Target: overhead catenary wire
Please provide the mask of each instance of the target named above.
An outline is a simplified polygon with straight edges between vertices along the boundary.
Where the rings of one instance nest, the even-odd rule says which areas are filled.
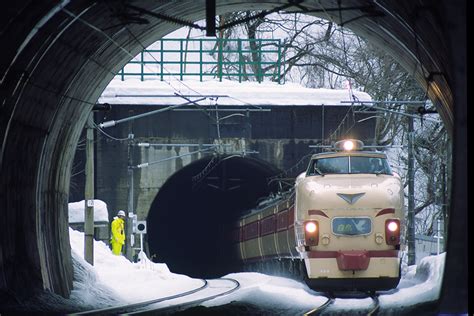
[[[204,100],[206,97],[196,100],[191,100],[181,94],[181,91],[177,90],[170,82],[164,81],[175,91],[175,95],[181,97],[187,101],[186,103],[179,105],[167,107],[166,109],[161,109],[136,116],[115,121],[111,121],[103,123],[99,126],[95,125],[98,130],[109,138],[114,139],[120,141],[127,140],[130,138],[119,139],[112,136],[106,133],[98,127],[103,127],[114,126],[119,123],[138,118],[148,115],[161,112],[185,105],[189,104],[193,104],[200,108],[212,119],[212,118],[197,102]],[[94,30],[101,33],[109,40],[120,47],[129,57],[135,58],[130,53],[106,34],[102,30],[83,20],[78,18],[79,21],[90,27]],[[144,51],[146,48],[141,42],[129,28],[125,26],[125,28],[127,31],[142,48]],[[190,90],[194,92],[199,96],[203,95],[202,94],[180,81],[179,82]],[[165,161],[171,159],[178,158],[176,157],[158,161]],[[150,53],[149,53],[152,58],[157,61],[155,57]],[[200,151],[207,151],[211,149],[208,148]],[[68,11],[70,15],[74,16],[75,15]],[[144,163],[147,165],[154,164],[152,163]],[[216,108],[217,106],[217,97],[216,100]]]
[[[142,48],[142,50],[148,54],[155,62],[159,63],[155,56],[146,50],[146,48],[143,44],[129,28],[125,26],[125,28],[127,31],[133,38]],[[181,80],[178,80],[179,84],[183,85],[183,86],[199,95],[199,96],[203,96],[201,93],[196,90],[192,88]],[[231,96],[226,96],[228,97],[248,105],[256,108],[261,109],[261,107],[254,105]],[[173,90],[181,95],[181,91],[172,86],[171,82],[165,81]],[[281,8],[286,8],[287,6],[291,6],[295,4],[287,4],[289,5],[284,5],[279,9],[277,11],[281,10]],[[170,74],[172,73],[167,69],[167,68],[162,65],[163,69]],[[176,79],[175,75],[170,75],[171,77]],[[146,63],[144,67],[148,67]],[[133,58],[135,57],[134,55]]]
[[[43,91],[48,92],[55,95],[63,97],[70,100],[80,102],[85,104],[94,105],[95,105],[95,103],[79,98],[71,96],[70,95],[59,92],[47,87],[40,85],[35,82],[31,80],[31,77],[28,77],[26,83]]]
[[[109,41],[119,48],[120,50],[133,59],[135,57],[119,43],[116,41],[102,30],[91,23],[88,22],[79,16],[64,8],[61,10],[73,18],[73,19],[82,23],[90,28],[95,31],[101,34]],[[125,29],[142,48],[146,53],[146,48],[132,31],[125,25]],[[175,95],[181,96],[181,92],[178,88],[177,90],[169,81],[164,81],[175,91]],[[181,81],[177,81],[183,86],[199,95],[202,95],[199,92],[187,85]],[[117,123],[112,121],[107,124],[103,123],[102,127],[114,126]],[[200,106],[196,101],[192,101],[193,104],[200,108]],[[154,60],[158,62],[154,56],[154,55],[148,52],[148,53]],[[261,109],[261,107],[255,106],[251,104],[245,102],[245,103],[257,108]],[[203,110],[206,115],[211,118],[211,116],[204,110]],[[115,138],[105,133],[103,133],[112,139]],[[170,73],[166,68],[162,68],[167,72]],[[146,63],[144,67],[148,67]],[[185,98],[189,103],[189,99]]]
[[[105,37],[112,43],[116,46],[132,59],[136,57],[133,55],[120,44],[117,42],[101,29],[86,21],[65,8],[61,8],[64,12],[92,29],[97,32],[101,34]],[[125,29],[142,48],[142,49],[146,51],[146,48],[130,29],[125,25]],[[181,83],[189,89],[199,94],[201,94],[183,83]],[[181,92],[175,88],[168,82],[167,82],[176,92]],[[149,53],[152,58],[157,61],[151,53]],[[166,68],[162,68],[166,70],[164,71],[170,72]],[[149,67],[146,65],[145,63],[145,67]]]
[[[135,57],[119,43],[112,38],[106,33],[102,30],[94,25],[86,21],[82,18],[68,10],[63,7],[61,10],[78,21],[82,23],[93,30],[101,34],[109,41],[119,48],[123,52],[132,59]],[[125,26],[125,28],[138,44],[145,50],[146,48],[132,32]],[[168,82],[164,81],[177,93],[175,94],[179,96],[181,94],[179,90],[174,87]],[[186,87],[197,94],[201,95],[199,92],[182,83]],[[150,54],[155,60],[156,60],[152,54]]]
[[[159,63],[159,62],[152,53],[147,51],[146,48],[136,36],[136,35],[127,28],[126,28],[128,33],[132,36],[137,43],[142,47],[143,51],[147,53],[155,62]],[[178,83],[185,87],[189,90],[194,92],[195,93],[200,96],[203,96],[200,92],[194,89],[182,81],[181,80],[177,80],[175,75],[170,75],[171,77],[176,79]],[[245,104],[256,108],[261,109],[261,107],[257,106],[241,100],[237,98],[232,96],[226,95],[226,97],[236,100]],[[171,83],[172,82],[164,81],[167,84],[177,93],[181,96],[182,94],[180,90],[174,87]],[[163,69],[168,73],[171,74],[171,73],[167,68],[162,65]],[[209,97],[212,101],[215,97]],[[144,67],[147,67],[146,63]]]
[[[397,111],[376,106],[372,104],[367,106],[368,109],[374,109],[382,111],[396,114],[414,118],[421,119],[428,121],[434,122],[438,122],[439,121],[434,119],[428,118],[424,118],[424,117],[420,115]],[[350,101],[351,104],[358,103],[364,106],[364,103],[368,103],[370,102],[360,101]],[[371,103],[381,103],[383,102],[378,102],[375,101]],[[341,103],[346,103],[345,101],[341,101]],[[391,101],[387,101],[388,104]],[[403,105],[403,101],[399,101],[402,103]]]
[[[73,13],[67,9],[66,8],[62,8],[61,10],[70,16],[78,21],[79,21],[90,28],[106,37],[107,39],[126,54],[132,57],[133,58],[134,56],[127,50],[121,45],[112,38],[106,33],[99,28],[81,18],[81,17]]]
[[[67,94],[58,92],[50,88],[45,87],[36,83],[32,81],[32,77],[25,70],[26,77],[27,79],[26,83],[44,91],[52,93],[56,95],[59,95],[65,98],[70,99],[75,101],[79,101],[85,104],[94,104],[90,102],[77,97],[73,97]],[[90,10],[90,9],[97,4],[95,2],[88,7],[80,13],[74,17],[72,21],[66,26],[60,29],[58,33],[53,36],[61,35],[67,28],[72,23]],[[71,51],[80,55],[88,60],[90,60],[104,69],[107,69],[104,64],[98,62],[90,57],[83,54],[79,54],[78,51],[73,49],[69,46],[60,41],[58,41],[59,44],[63,44],[63,47]],[[62,3],[57,5],[54,9],[54,14],[62,10],[62,11],[67,10],[63,7],[65,7],[67,3]],[[40,21],[34,28],[39,29],[44,25],[44,21]],[[52,31],[48,33],[51,35],[53,35]],[[109,70],[108,71],[115,75],[117,75]]]
[[[112,38],[101,29],[88,22],[66,9],[62,7],[62,11],[74,18],[95,31],[101,33],[105,38],[118,47],[122,51],[131,58],[135,57],[121,45]],[[114,126],[119,123],[133,119],[145,116],[146,115],[150,115],[149,113],[130,118],[128,118],[116,121],[112,121],[106,122],[101,124],[100,127],[105,127]],[[133,33],[125,26],[126,29],[129,33],[140,46],[145,50],[145,47]],[[184,104],[194,104],[199,108],[198,102],[206,99],[205,97],[201,99],[194,101],[184,97],[188,102]],[[108,137],[115,140],[122,141],[127,139],[119,139],[112,136],[99,129],[99,131]],[[181,96],[181,92],[174,87],[170,84],[171,83],[164,81],[175,91],[175,95]],[[199,95],[201,95],[199,92],[191,88],[187,84],[181,83],[185,86],[192,91]],[[152,112],[157,113],[167,110],[167,109],[160,109]],[[175,106],[168,107],[170,109],[178,107],[183,105],[179,105]],[[155,61],[156,61],[155,57],[151,54],[150,54]],[[203,111],[210,117],[210,116],[204,109]]]
[[[170,82],[166,81],[164,82],[169,85],[175,92],[174,94],[186,100],[190,103],[194,104],[197,108],[201,110],[211,119],[213,119],[206,110],[201,107],[197,102],[202,100],[191,100],[187,97],[185,95],[181,94],[181,91],[175,88]],[[154,55],[147,51],[146,50],[146,48],[136,36],[127,27],[125,27],[127,31],[133,38],[142,48],[144,52],[147,52],[155,61],[156,62],[158,62]],[[197,96],[201,96],[203,97],[202,101],[203,100],[207,98],[204,96],[199,92],[187,85],[181,81],[177,81],[188,89],[194,92]],[[163,69],[167,72],[170,73],[166,68],[162,65]],[[217,103],[217,97],[216,99],[216,105]],[[211,100],[215,98],[210,98]]]
[[[122,46],[107,34],[104,31],[74,14],[66,9],[62,10],[77,20],[83,23],[95,31],[100,33],[104,35],[105,37],[129,56],[132,58],[134,58],[129,51],[128,51]],[[141,47],[145,50],[145,47],[135,35],[129,28],[125,26],[127,31]],[[187,85],[180,81],[178,82],[198,94],[200,94],[199,92],[193,89]],[[165,82],[176,91],[179,91],[168,82]],[[149,53],[150,56],[156,61],[157,61],[153,54]],[[192,104],[198,105],[196,100]],[[176,93],[176,95],[180,96],[180,93]],[[345,117],[341,123],[343,125]],[[344,49],[345,55],[347,50]],[[345,115],[348,116],[349,112]],[[105,125],[100,127],[106,127]],[[336,132],[339,130],[337,128]],[[110,135],[107,136],[111,137]],[[347,55],[346,58],[347,61]]]

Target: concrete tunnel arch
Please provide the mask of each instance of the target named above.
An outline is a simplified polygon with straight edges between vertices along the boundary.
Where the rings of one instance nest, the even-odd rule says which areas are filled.
[[[89,112],[108,83],[127,62],[143,48],[181,26],[149,15],[142,15],[150,23],[142,24],[130,18],[136,12],[127,7],[127,1],[94,2],[79,0],[62,1],[56,0],[43,2],[20,0],[8,4],[6,10],[0,10],[0,38],[2,45],[0,56],[0,208],[2,215],[0,226],[0,297],[2,301],[12,301],[29,296],[39,290],[47,290],[67,297],[71,291],[73,275],[67,226],[67,206],[71,167],[77,142]],[[306,9],[308,13],[344,23],[355,32],[392,54],[426,89],[429,97],[437,107],[454,143],[452,210],[448,241],[447,272],[454,267],[468,267],[464,251],[467,235],[467,181],[465,172],[467,165],[466,38],[466,2],[457,0],[427,1],[375,1],[355,0],[341,4],[336,0],[317,1],[307,0],[295,8]],[[191,21],[204,20],[206,0],[189,0],[160,2],[137,0],[132,4],[146,10]],[[251,0],[216,0],[216,14],[241,10],[274,9],[290,2],[280,0],[255,1]],[[457,299],[449,299],[455,293],[467,298],[467,286],[459,286],[465,284],[467,268],[463,268],[456,274],[445,274],[442,303],[457,309]],[[321,6],[334,9],[342,5],[352,6],[350,10],[321,10]]]
[[[234,271],[236,261],[235,250],[232,245],[231,234],[235,221],[243,211],[248,210],[256,206],[258,201],[267,196],[278,189],[276,183],[269,183],[269,179],[282,171],[264,161],[248,157],[226,155],[219,158],[219,162],[203,180],[193,182],[192,178],[204,169],[215,156],[207,156],[184,167],[168,178],[156,196],[150,208],[147,219],[147,238],[150,256],[157,256],[152,260],[166,263],[172,272],[200,278],[215,278]]]

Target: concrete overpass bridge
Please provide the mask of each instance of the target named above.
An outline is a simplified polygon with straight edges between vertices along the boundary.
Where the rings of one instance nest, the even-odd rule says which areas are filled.
[[[317,1],[309,0],[299,3],[280,0],[252,1],[204,0],[157,2],[135,0],[132,7],[128,1],[111,2],[69,1],[19,1],[2,5],[0,12],[0,38],[2,45],[0,68],[0,128],[1,132],[0,167],[0,290],[1,302],[20,300],[44,289],[67,297],[71,292],[73,275],[68,234],[67,207],[72,162],[78,140],[90,111],[109,82],[125,64],[143,48],[180,26],[169,21],[196,21],[206,18],[206,2],[209,15],[239,10],[262,9],[295,9],[336,21],[383,48],[413,74],[437,108],[454,143],[451,210],[447,244],[447,262],[439,305],[442,312],[463,313],[467,312],[467,274],[468,258],[465,254],[467,242],[467,167],[466,20],[467,4],[463,0],[417,1]],[[130,18],[138,14],[149,23],[142,24]],[[160,18],[149,12],[160,12]],[[144,9],[137,13],[133,6]],[[209,23],[208,32],[214,28]]]

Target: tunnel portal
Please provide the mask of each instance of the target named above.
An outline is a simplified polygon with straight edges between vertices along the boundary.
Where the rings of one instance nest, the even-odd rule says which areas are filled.
[[[150,254],[154,261],[166,263],[172,272],[202,278],[214,278],[233,272],[235,260],[231,239],[231,233],[234,222],[244,210],[248,210],[256,205],[260,199],[277,190],[276,184],[268,185],[268,178],[278,174],[280,170],[261,160],[236,156],[209,156],[196,161],[177,172],[168,179],[158,193],[151,206],[147,220],[148,232],[148,242]],[[215,163],[214,167],[210,173],[199,181],[193,181],[193,177],[201,173],[206,167]]]
[[[126,9],[127,1],[30,1],[20,0],[4,5],[5,9],[0,11],[0,38],[2,42],[0,92],[0,133],[2,137],[0,149],[0,208],[3,212],[0,224],[0,296],[17,302],[42,289],[68,298],[73,287],[73,270],[67,224],[67,204],[73,157],[82,130],[90,112],[104,89],[119,70],[142,49],[180,26],[165,19],[155,19],[155,11],[164,17],[179,17],[189,21],[198,21],[206,16],[206,1],[133,1],[134,5],[153,15],[144,17],[148,23],[135,23],[136,12]],[[452,271],[445,274],[440,299],[441,309],[459,313],[467,311],[467,260],[466,254],[467,235],[467,124],[466,1],[348,1],[346,10],[342,11],[341,1],[315,1],[305,0],[304,12],[325,17],[348,27],[396,58],[407,71],[411,71],[439,112],[453,142],[453,167],[449,230],[445,271]],[[215,3],[216,14],[246,10],[273,9],[301,9],[301,4],[278,0],[257,1],[243,0],[235,1],[219,0],[209,3]]]

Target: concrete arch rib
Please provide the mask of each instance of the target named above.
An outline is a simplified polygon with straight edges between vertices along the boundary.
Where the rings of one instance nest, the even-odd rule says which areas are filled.
[[[144,47],[180,26],[149,16],[144,16],[150,23],[144,24],[125,23],[118,18],[129,9],[122,6],[128,1],[106,1],[94,3],[83,0],[33,2],[25,0],[17,0],[0,12],[0,40],[2,44],[0,68],[0,128],[1,134],[0,169],[0,207],[2,214],[0,225],[0,292],[6,297],[15,298],[31,294],[34,289],[46,289],[67,297],[72,289],[72,271],[67,226],[67,198],[71,166],[75,147],[89,111],[116,71]],[[404,64],[422,84],[429,87],[428,94],[438,108],[455,142],[455,163],[458,167],[454,172],[453,210],[457,216],[452,216],[452,225],[458,225],[450,239],[456,242],[466,227],[466,198],[464,169],[466,165],[465,152],[461,147],[466,144],[465,25],[466,1],[377,1],[354,0],[341,2],[342,6],[357,7],[343,12],[343,22],[351,21],[347,26],[385,48]],[[151,1],[139,0],[132,2],[135,6],[192,21],[205,18],[205,1]],[[217,12],[257,9],[270,9],[289,3],[285,1],[216,0]],[[304,7],[308,9],[338,8],[337,0],[319,1],[305,0]],[[337,11],[325,12],[314,13],[339,21],[340,16]],[[448,284],[454,285],[458,282],[448,279]],[[462,249],[452,248],[452,254]],[[406,31],[407,26],[412,29],[412,33]]]

